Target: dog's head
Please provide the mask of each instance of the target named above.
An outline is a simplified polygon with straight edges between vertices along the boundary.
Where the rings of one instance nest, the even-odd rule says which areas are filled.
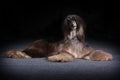
[[[77,37],[80,41],[84,41],[84,36],[85,38],[84,34],[84,30],[85,24],[83,20],[81,20],[83,19],[76,15],[69,15],[65,18],[63,27],[64,33],[65,40],[66,39],[71,39],[75,37]]]

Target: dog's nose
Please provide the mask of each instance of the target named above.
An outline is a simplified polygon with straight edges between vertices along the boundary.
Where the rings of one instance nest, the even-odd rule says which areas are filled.
[[[73,27],[74,28],[76,29],[77,28],[77,24],[76,21],[72,21]]]

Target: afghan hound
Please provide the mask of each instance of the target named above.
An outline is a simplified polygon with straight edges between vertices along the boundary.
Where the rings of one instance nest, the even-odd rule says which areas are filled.
[[[85,35],[84,33],[85,23],[80,16],[76,15],[69,15],[64,19],[63,24],[63,29],[64,39],[58,42],[52,43],[50,43],[45,40],[38,40],[32,43],[25,49],[21,51],[13,50],[7,52],[7,56],[10,58],[29,58],[44,57],[48,57],[46,58],[50,61],[57,62],[64,62],[73,61],[75,59],[84,59],[96,61],[107,61],[112,60],[112,55],[109,53],[102,50],[94,50],[93,48],[89,47],[85,41]]]

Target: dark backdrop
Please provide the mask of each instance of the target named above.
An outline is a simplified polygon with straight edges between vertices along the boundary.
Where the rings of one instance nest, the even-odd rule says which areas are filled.
[[[120,27],[119,18],[119,2],[112,1],[107,2],[101,1],[103,0],[97,1],[99,0],[94,1],[88,0],[90,1],[80,1],[82,0],[77,1],[73,0],[57,1],[45,1],[43,2],[39,0],[38,2],[33,1],[16,1],[18,2],[12,1],[10,0],[9,2],[7,1],[0,2],[0,50],[4,49],[10,44],[16,43],[20,41],[35,40],[42,38],[55,41],[61,40],[63,36],[61,27],[64,19],[68,14],[76,14],[82,17],[85,22],[86,22],[86,26],[87,26],[85,30],[86,38],[86,40],[91,40],[98,41],[109,42],[115,44],[119,46],[119,38],[120,34],[119,27]],[[118,46],[118,51],[119,49],[119,47]]]
[[[117,6],[117,2],[110,2],[109,0],[109,3],[102,1],[80,1],[70,0],[67,0],[63,1],[51,1],[37,2],[33,1],[19,2],[20,1],[15,2],[13,1],[5,2],[1,5],[0,22],[1,23],[0,28],[1,43],[5,45],[5,44],[12,43],[16,41],[24,40],[29,39],[34,39],[34,40],[42,38],[53,40],[58,40],[62,39],[63,35],[62,34],[62,29],[61,29],[64,18],[69,14],[76,14],[82,17],[84,21],[85,21],[87,26],[85,32],[87,40],[88,39],[100,40],[109,41],[113,42],[118,43],[117,41],[119,41],[119,15],[119,11],[116,9],[120,8]]]

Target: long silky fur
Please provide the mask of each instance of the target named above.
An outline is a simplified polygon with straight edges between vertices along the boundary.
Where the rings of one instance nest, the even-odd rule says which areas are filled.
[[[109,53],[102,50],[95,50],[87,45],[85,41],[85,36],[84,31],[85,25],[86,27],[84,20],[83,22],[82,18],[77,15],[68,15],[64,20],[63,27],[64,39],[58,42],[52,43],[50,43],[45,40],[38,40],[32,43],[25,49],[21,51],[13,50],[11,50],[7,52],[7,56],[10,58],[30,58],[43,57],[47,57],[49,61],[61,62],[65,62],[72,61],[76,58],[91,60],[98,61],[105,61],[112,60],[112,55]],[[75,22],[77,26],[73,26],[73,21]]]

